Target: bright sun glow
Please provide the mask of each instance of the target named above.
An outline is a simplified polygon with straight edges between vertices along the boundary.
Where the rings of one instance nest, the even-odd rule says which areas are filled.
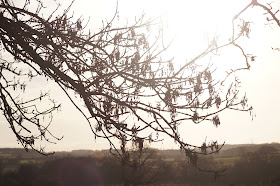
[[[214,37],[218,37],[219,44],[223,44],[229,40],[232,34],[232,19],[244,6],[248,2],[237,3],[235,0],[230,2],[221,0],[213,0],[209,1],[205,0],[189,1],[147,1],[143,0],[138,4],[134,2],[133,3],[126,1],[119,1],[121,7],[119,8],[126,7],[119,12],[128,15],[133,15],[138,14],[131,7],[138,7],[139,15],[143,10],[148,17],[151,16],[160,16],[164,24],[164,36],[167,43],[172,40],[174,40],[168,51],[170,56],[174,57],[174,64],[175,68],[194,58],[207,48],[208,44],[212,41]],[[203,59],[203,65],[208,65],[210,61],[213,64],[223,61],[222,66],[230,66],[227,68],[233,68],[241,64],[236,61],[242,61],[241,56],[236,56],[236,58],[226,59],[225,56],[229,54],[224,50],[219,52],[226,55],[222,55],[218,54],[213,61],[209,57]],[[224,71],[214,73],[217,76],[224,76]],[[234,55],[230,47],[231,52],[231,56]]]
[[[164,36],[166,40],[166,44],[172,40],[174,40],[166,53],[169,57],[174,57],[174,64],[175,68],[178,67],[194,58],[203,51],[213,39],[217,35],[219,44],[223,44],[227,42],[232,35],[232,18],[251,2],[248,0],[236,0],[232,1],[218,0],[197,0],[193,1],[189,0],[143,0],[139,1],[123,0],[116,1],[112,0],[110,4],[108,1],[99,1],[100,5],[109,11],[103,11],[102,7],[93,11],[87,8],[90,4],[94,7],[95,1],[90,1],[91,3],[86,3],[84,7],[80,6],[80,14],[87,12],[94,20],[98,20],[97,18],[110,20],[113,16],[117,3],[120,18],[117,21],[122,25],[135,22],[135,17],[140,17],[143,12],[146,14],[146,18],[153,17],[160,17],[163,21],[165,25],[164,30]],[[233,47],[225,47],[228,48],[219,50],[217,55],[210,59],[209,57],[204,58],[203,64],[208,65],[209,61],[221,70],[214,73],[216,77],[224,78],[225,71],[239,67],[244,67],[244,58],[238,49]],[[250,20],[258,20],[264,17],[263,15],[254,13],[250,10],[244,14],[249,13]],[[256,46],[252,43],[248,48],[253,50]],[[96,28],[100,28],[102,24],[96,27],[96,24],[100,22],[93,21]],[[244,41],[251,44],[255,39],[251,39],[250,42]],[[254,31],[260,30],[262,29],[254,29]],[[251,53],[247,49],[246,52]],[[258,25],[263,25],[262,23]]]
[[[235,2],[231,3],[219,0],[215,0],[213,1],[179,1],[175,3],[169,1],[164,4],[163,3],[165,11],[163,15],[167,18],[168,24],[167,31],[169,36],[175,35],[175,39],[174,43],[171,47],[171,52],[175,57],[175,65],[180,65],[185,62],[192,59],[205,50],[208,45],[213,39],[214,37],[218,37],[218,41],[225,42],[231,37],[232,31],[231,20],[241,9],[239,4]],[[208,65],[209,61],[211,60],[211,63],[216,63],[219,61],[225,61],[222,55],[218,57],[215,57],[215,61],[208,58],[205,58],[205,65]],[[231,62],[227,62],[227,64],[223,64],[223,66],[231,64],[231,65],[236,64],[235,59],[231,59]],[[222,72],[216,72],[216,75],[223,76]],[[221,52],[225,53],[228,51],[223,51]]]

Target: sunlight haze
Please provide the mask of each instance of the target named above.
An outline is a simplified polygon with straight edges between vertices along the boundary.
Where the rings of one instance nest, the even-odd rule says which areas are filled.
[[[181,126],[181,137],[185,140],[200,146],[205,140],[217,140],[221,143],[234,144],[257,143],[267,143],[280,142],[280,119],[278,115],[280,111],[279,107],[280,103],[280,52],[271,49],[280,47],[280,28],[273,24],[267,26],[263,10],[250,8],[240,17],[252,21],[249,38],[244,37],[239,41],[244,47],[245,53],[256,56],[255,61],[250,62],[251,70],[237,72],[236,76],[241,80],[240,97],[246,92],[250,105],[254,107],[253,115],[257,116],[252,118],[248,112],[240,112],[228,109],[220,114],[221,125],[217,128],[208,120],[197,125],[187,120]],[[235,0],[229,1],[220,0],[208,1],[152,1],[144,0],[140,1],[118,0],[119,18],[115,21],[121,26],[127,22],[131,23],[144,12],[147,18],[152,17],[159,17],[164,25],[163,31],[166,36],[166,44],[173,42],[164,57],[170,58],[174,56],[174,66],[179,67],[192,59],[207,47],[214,37],[218,36],[218,42],[226,42],[232,37],[232,18],[245,7],[250,1]],[[89,149],[96,150],[109,148],[108,141],[97,138],[96,140],[83,116],[79,113],[56,84],[52,82],[48,82],[39,78],[30,85],[30,96],[40,93],[41,89],[45,91],[49,90],[53,99],[62,104],[61,112],[55,114],[51,129],[56,137],[64,136],[64,138],[56,144],[46,144],[46,150],[58,150]],[[117,1],[113,0],[77,0],[73,4],[71,9],[75,17],[83,16],[85,24],[89,18],[88,29],[97,30],[102,27],[102,20],[111,19],[115,12]],[[244,58],[236,48],[229,48],[218,50],[218,54],[203,58],[199,63],[207,66],[210,62],[218,72],[212,76],[221,80],[227,74],[223,71],[240,67],[245,64]],[[0,147],[12,147],[21,148],[3,116],[0,120]],[[177,149],[178,145],[171,138],[163,142],[153,143],[150,146],[162,149]],[[71,0],[56,0],[65,8],[70,4]],[[48,0],[45,6],[52,5],[49,9],[54,9],[53,2]],[[274,5],[280,7],[279,1]]]

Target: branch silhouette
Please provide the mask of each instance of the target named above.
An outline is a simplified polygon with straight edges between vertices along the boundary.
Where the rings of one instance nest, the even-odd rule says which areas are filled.
[[[21,102],[9,92],[24,89],[26,85],[16,81],[7,80],[12,76],[7,75],[7,71],[19,79],[23,76],[27,76],[32,79],[38,76],[42,76],[58,84],[78,110],[86,119],[95,137],[106,138],[111,146],[111,152],[117,157],[123,160],[127,160],[127,142],[131,141],[139,145],[140,149],[144,141],[154,142],[161,141],[160,135],[164,134],[175,141],[189,159],[191,163],[201,171],[214,172],[217,177],[225,170],[216,171],[200,169],[197,165],[198,155],[205,155],[218,153],[225,143],[219,145],[217,141],[203,142],[201,146],[191,144],[183,139],[184,135],[180,129],[180,125],[190,122],[198,124],[204,121],[211,121],[217,128],[220,124],[219,113],[227,109],[252,112],[252,107],[248,105],[246,95],[238,100],[239,90],[239,81],[236,77],[228,86],[224,84],[232,74],[239,70],[249,69],[250,67],[247,54],[237,42],[240,38],[249,34],[249,22],[242,21],[242,25],[235,26],[235,22],[250,6],[258,6],[263,8],[279,26],[279,21],[270,9],[254,0],[234,17],[232,21],[233,32],[231,39],[219,45],[215,37],[203,51],[178,69],[174,68],[173,59],[161,60],[161,55],[167,50],[169,45],[165,46],[162,27],[159,19],[147,19],[143,13],[133,24],[117,27],[112,26],[117,16],[117,10],[112,20],[106,23],[101,30],[93,34],[86,31],[82,18],[76,20],[68,14],[70,7],[61,15],[55,15],[56,10],[46,19],[38,15],[43,5],[39,4],[35,13],[30,12],[26,2],[23,8],[15,7],[11,1],[1,0],[0,9],[0,30],[1,52],[8,52],[14,57],[14,61],[1,59],[1,74],[0,87],[1,109],[17,138],[26,149],[31,148],[43,154],[48,155],[42,149],[35,149],[34,142],[42,138],[49,141],[46,133],[57,139],[48,129],[49,124],[44,124],[40,118],[50,115],[61,106],[52,102],[54,106],[43,111],[34,109],[40,100],[48,96],[48,94],[44,94],[27,102]],[[210,64],[202,68],[198,65],[198,61],[220,50],[230,46],[238,47],[245,60],[245,67],[232,69],[220,83],[211,76],[215,73]],[[23,73],[18,70],[19,65],[23,65],[28,69],[28,73]],[[86,111],[78,106],[79,100],[83,101]],[[81,98],[76,99],[70,96],[69,92],[73,92]],[[22,122],[30,122],[33,126],[29,128]],[[21,135],[22,130],[28,132]],[[234,32],[239,27],[238,33]],[[38,135],[33,134],[39,131]]]

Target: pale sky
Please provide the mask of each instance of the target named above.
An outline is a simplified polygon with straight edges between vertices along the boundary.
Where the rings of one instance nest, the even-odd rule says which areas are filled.
[[[198,125],[189,122],[181,130],[181,136],[190,143],[201,145],[207,135],[207,140],[217,140],[222,143],[224,140],[228,144],[257,143],[265,143],[280,142],[280,119],[278,115],[280,112],[279,106],[280,102],[278,95],[280,95],[280,52],[271,50],[271,47],[275,48],[280,47],[280,28],[275,25],[265,26],[265,16],[263,16],[264,11],[259,8],[250,9],[249,8],[243,17],[252,22],[250,39],[243,39],[242,43],[246,52],[257,56],[256,61],[251,63],[251,70],[241,72],[238,74],[242,83],[241,91],[246,93],[250,103],[253,107],[256,114],[252,121],[249,113],[233,111],[226,111],[221,114],[221,125],[217,128],[210,122],[204,122]],[[187,59],[193,58],[201,49],[204,43],[212,36],[214,32],[219,32],[221,39],[227,37],[231,30],[231,18],[246,6],[250,1],[223,0],[205,1],[195,1],[195,4],[190,1],[152,1],[145,0],[139,1],[119,0],[119,10],[120,14],[119,23],[133,20],[135,16],[140,16],[143,11],[147,13],[147,17],[162,16],[162,18],[168,20],[167,39],[175,37],[175,40],[169,51],[168,55],[174,56],[177,63],[183,62]],[[57,136],[64,136],[64,138],[56,144],[47,144],[46,150],[62,150],[85,149],[99,150],[108,148],[108,144],[106,140],[98,139],[94,140],[94,136],[85,120],[82,116],[74,107],[59,88],[54,83],[46,83],[42,77],[29,86],[30,95],[40,93],[41,89],[46,90],[50,89],[54,99],[62,103],[62,111],[55,114],[51,130]],[[101,27],[101,20],[106,18],[110,19],[114,13],[116,4],[116,0],[76,0],[73,5],[73,11],[75,11],[75,16],[79,17],[82,15],[86,20],[90,15],[90,28],[97,29]],[[2,116],[0,120],[0,147],[13,147],[22,148],[17,144],[15,136],[9,128],[7,123]],[[238,55],[239,53],[231,49],[220,52],[226,54],[225,58],[220,58],[217,65],[226,65],[231,64],[235,65],[236,61],[245,60]],[[174,141],[166,139],[163,143],[152,144],[152,147],[163,148],[178,148]],[[56,0],[65,6],[72,1]],[[280,6],[280,1],[274,4],[275,12]],[[280,19],[280,12],[278,16]]]

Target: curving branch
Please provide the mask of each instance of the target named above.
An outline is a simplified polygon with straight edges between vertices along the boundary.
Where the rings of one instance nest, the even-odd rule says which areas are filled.
[[[242,25],[236,26],[235,21],[251,6],[259,6],[264,8],[279,25],[279,21],[271,11],[254,0],[234,17],[232,21],[233,31],[231,39],[219,45],[216,38],[198,55],[178,69],[174,68],[173,59],[162,60],[160,56],[169,48],[164,45],[163,30],[159,29],[160,22],[156,19],[146,19],[144,14],[137,19],[134,24],[113,28],[112,24],[117,15],[117,10],[114,18],[99,31],[93,34],[85,32],[82,19],[75,20],[68,15],[69,7],[61,16],[54,16],[55,11],[46,19],[39,16],[41,4],[34,14],[28,10],[26,5],[22,8],[16,7],[7,0],[1,0],[0,9],[0,38],[2,50],[11,54],[14,58],[16,63],[8,61],[1,63],[1,69],[12,73],[19,78],[27,75],[31,78],[38,76],[43,76],[55,82],[62,88],[66,95],[85,118],[96,137],[106,138],[111,146],[111,152],[125,163],[129,161],[129,154],[127,150],[127,142],[132,141],[142,150],[144,141],[155,142],[162,140],[159,135],[164,134],[174,140],[190,160],[192,164],[200,170],[210,172],[197,167],[198,155],[205,155],[218,153],[224,144],[220,145],[215,141],[207,143],[203,142],[201,146],[196,146],[184,141],[179,126],[191,122],[198,124],[204,121],[211,121],[216,127],[221,124],[218,114],[227,109],[242,111],[251,111],[252,107],[248,105],[246,96],[238,100],[240,82],[235,78],[228,87],[224,84],[232,74],[239,70],[249,69],[250,67],[247,54],[237,42],[242,36],[248,36],[249,30],[249,22],[242,22]],[[17,138],[25,147],[29,146],[34,149],[34,142],[42,137],[49,142],[45,136],[46,132],[54,137],[47,128],[38,120],[40,116],[49,115],[60,107],[54,104],[52,108],[32,113],[28,111],[37,105],[25,107],[29,102],[19,103],[9,93],[13,87],[23,86],[19,83],[14,83],[8,80],[7,75],[1,73],[1,109]],[[245,66],[237,69],[232,69],[222,81],[214,80],[212,74],[216,72],[210,65],[202,67],[198,64],[219,50],[231,46],[238,47],[245,60]],[[22,125],[22,120],[26,120],[37,126],[40,134],[36,137],[29,128]],[[29,68],[29,73],[21,74],[15,69],[20,63]],[[24,136],[20,135],[20,131],[16,129],[14,125],[18,125],[30,135]],[[78,107],[76,103],[82,99],[87,112]],[[211,170],[217,177],[225,170]],[[73,92],[81,98],[75,99],[69,96],[69,92]],[[45,94],[30,102],[41,100]],[[236,35],[236,28],[240,28]]]

